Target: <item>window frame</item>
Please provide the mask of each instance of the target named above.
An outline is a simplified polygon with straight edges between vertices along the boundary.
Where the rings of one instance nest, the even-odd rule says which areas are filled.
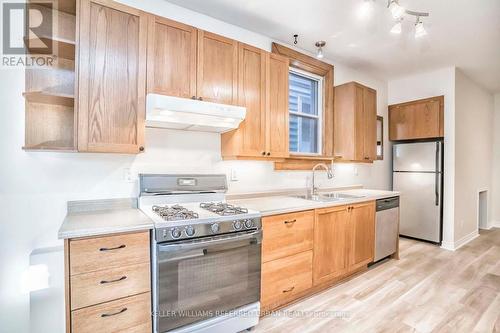
[[[322,156],[323,150],[323,132],[324,110],[323,106],[324,82],[324,77],[322,76],[299,69],[300,68],[289,66],[289,72],[312,80],[316,81],[318,85],[317,88],[317,100],[318,114],[316,115],[299,112],[293,112],[288,109],[289,116],[291,115],[304,118],[315,119],[318,121],[317,132],[317,145],[318,151],[314,153],[302,152],[293,152],[289,150],[289,154],[292,156]],[[299,149],[300,151],[300,139],[298,142]],[[288,139],[290,141],[290,133]]]

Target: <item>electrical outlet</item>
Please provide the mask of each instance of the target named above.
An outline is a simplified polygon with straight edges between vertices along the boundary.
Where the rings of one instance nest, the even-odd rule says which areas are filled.
[[[236,169],[231,169],[230,178],[230,180],[234,182],[239,180],[238,177]]]
[[[123,171],[123,180],[126,182],[131,183],[135,182],[135,180],[130,168],[124,168]]]

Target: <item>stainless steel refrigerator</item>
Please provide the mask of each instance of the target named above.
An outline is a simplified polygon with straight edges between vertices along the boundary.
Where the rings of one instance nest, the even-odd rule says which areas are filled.
[[[441,140],[436,142],[398,143],[393,145],[393,190],[401,192],[400,203],[400,235],[441,244],[442,238],[443,167],[443,144]]]

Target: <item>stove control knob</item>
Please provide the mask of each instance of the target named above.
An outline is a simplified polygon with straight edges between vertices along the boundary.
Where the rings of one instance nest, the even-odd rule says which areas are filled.
[[[187,226],[185,229],[185,231],[187,235],[187,236],[192,237],[195,233],[195,229],[191,226]]]
[[[234,221],[233,223],[233,227],[235,230],[239,230],[242,229],[243,225],[242,226],[242,222],[237,220],[238,221]]]
[[[214,234],[215,233],[219,232],[220,228],[219,224],[217,223],[215,223],[211,225],[211,230]]]
[[[246,228],[249,229],[254,227],[254,223],[252,219],[246,219],[244,223]]]
[[[180,230],[177,228],[173,228],[173,230],[172,228],[170,232],[172,237],[172,238],[176,239],[180,237],[181,235],[181,230]]]

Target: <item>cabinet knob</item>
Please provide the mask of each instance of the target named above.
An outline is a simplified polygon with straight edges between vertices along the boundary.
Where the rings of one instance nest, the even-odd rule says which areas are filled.
[[[192,96],[191,99],[196,100],[196,96]]]
[[[146,149],[142,146],[140,146],[139,149],[140,152],[142,152]]]
[[[262,152],[262,155],[265,156],[266,154],[266,152]]]
[[[367,160],[370,160],[370,157],[366,157],[363,159]]]
[[[203,101],[203,98],[202,97],[198,97],[198,100]]]
[[[267,156],[270,156],[272,154],[269,152],[267,152]]]

